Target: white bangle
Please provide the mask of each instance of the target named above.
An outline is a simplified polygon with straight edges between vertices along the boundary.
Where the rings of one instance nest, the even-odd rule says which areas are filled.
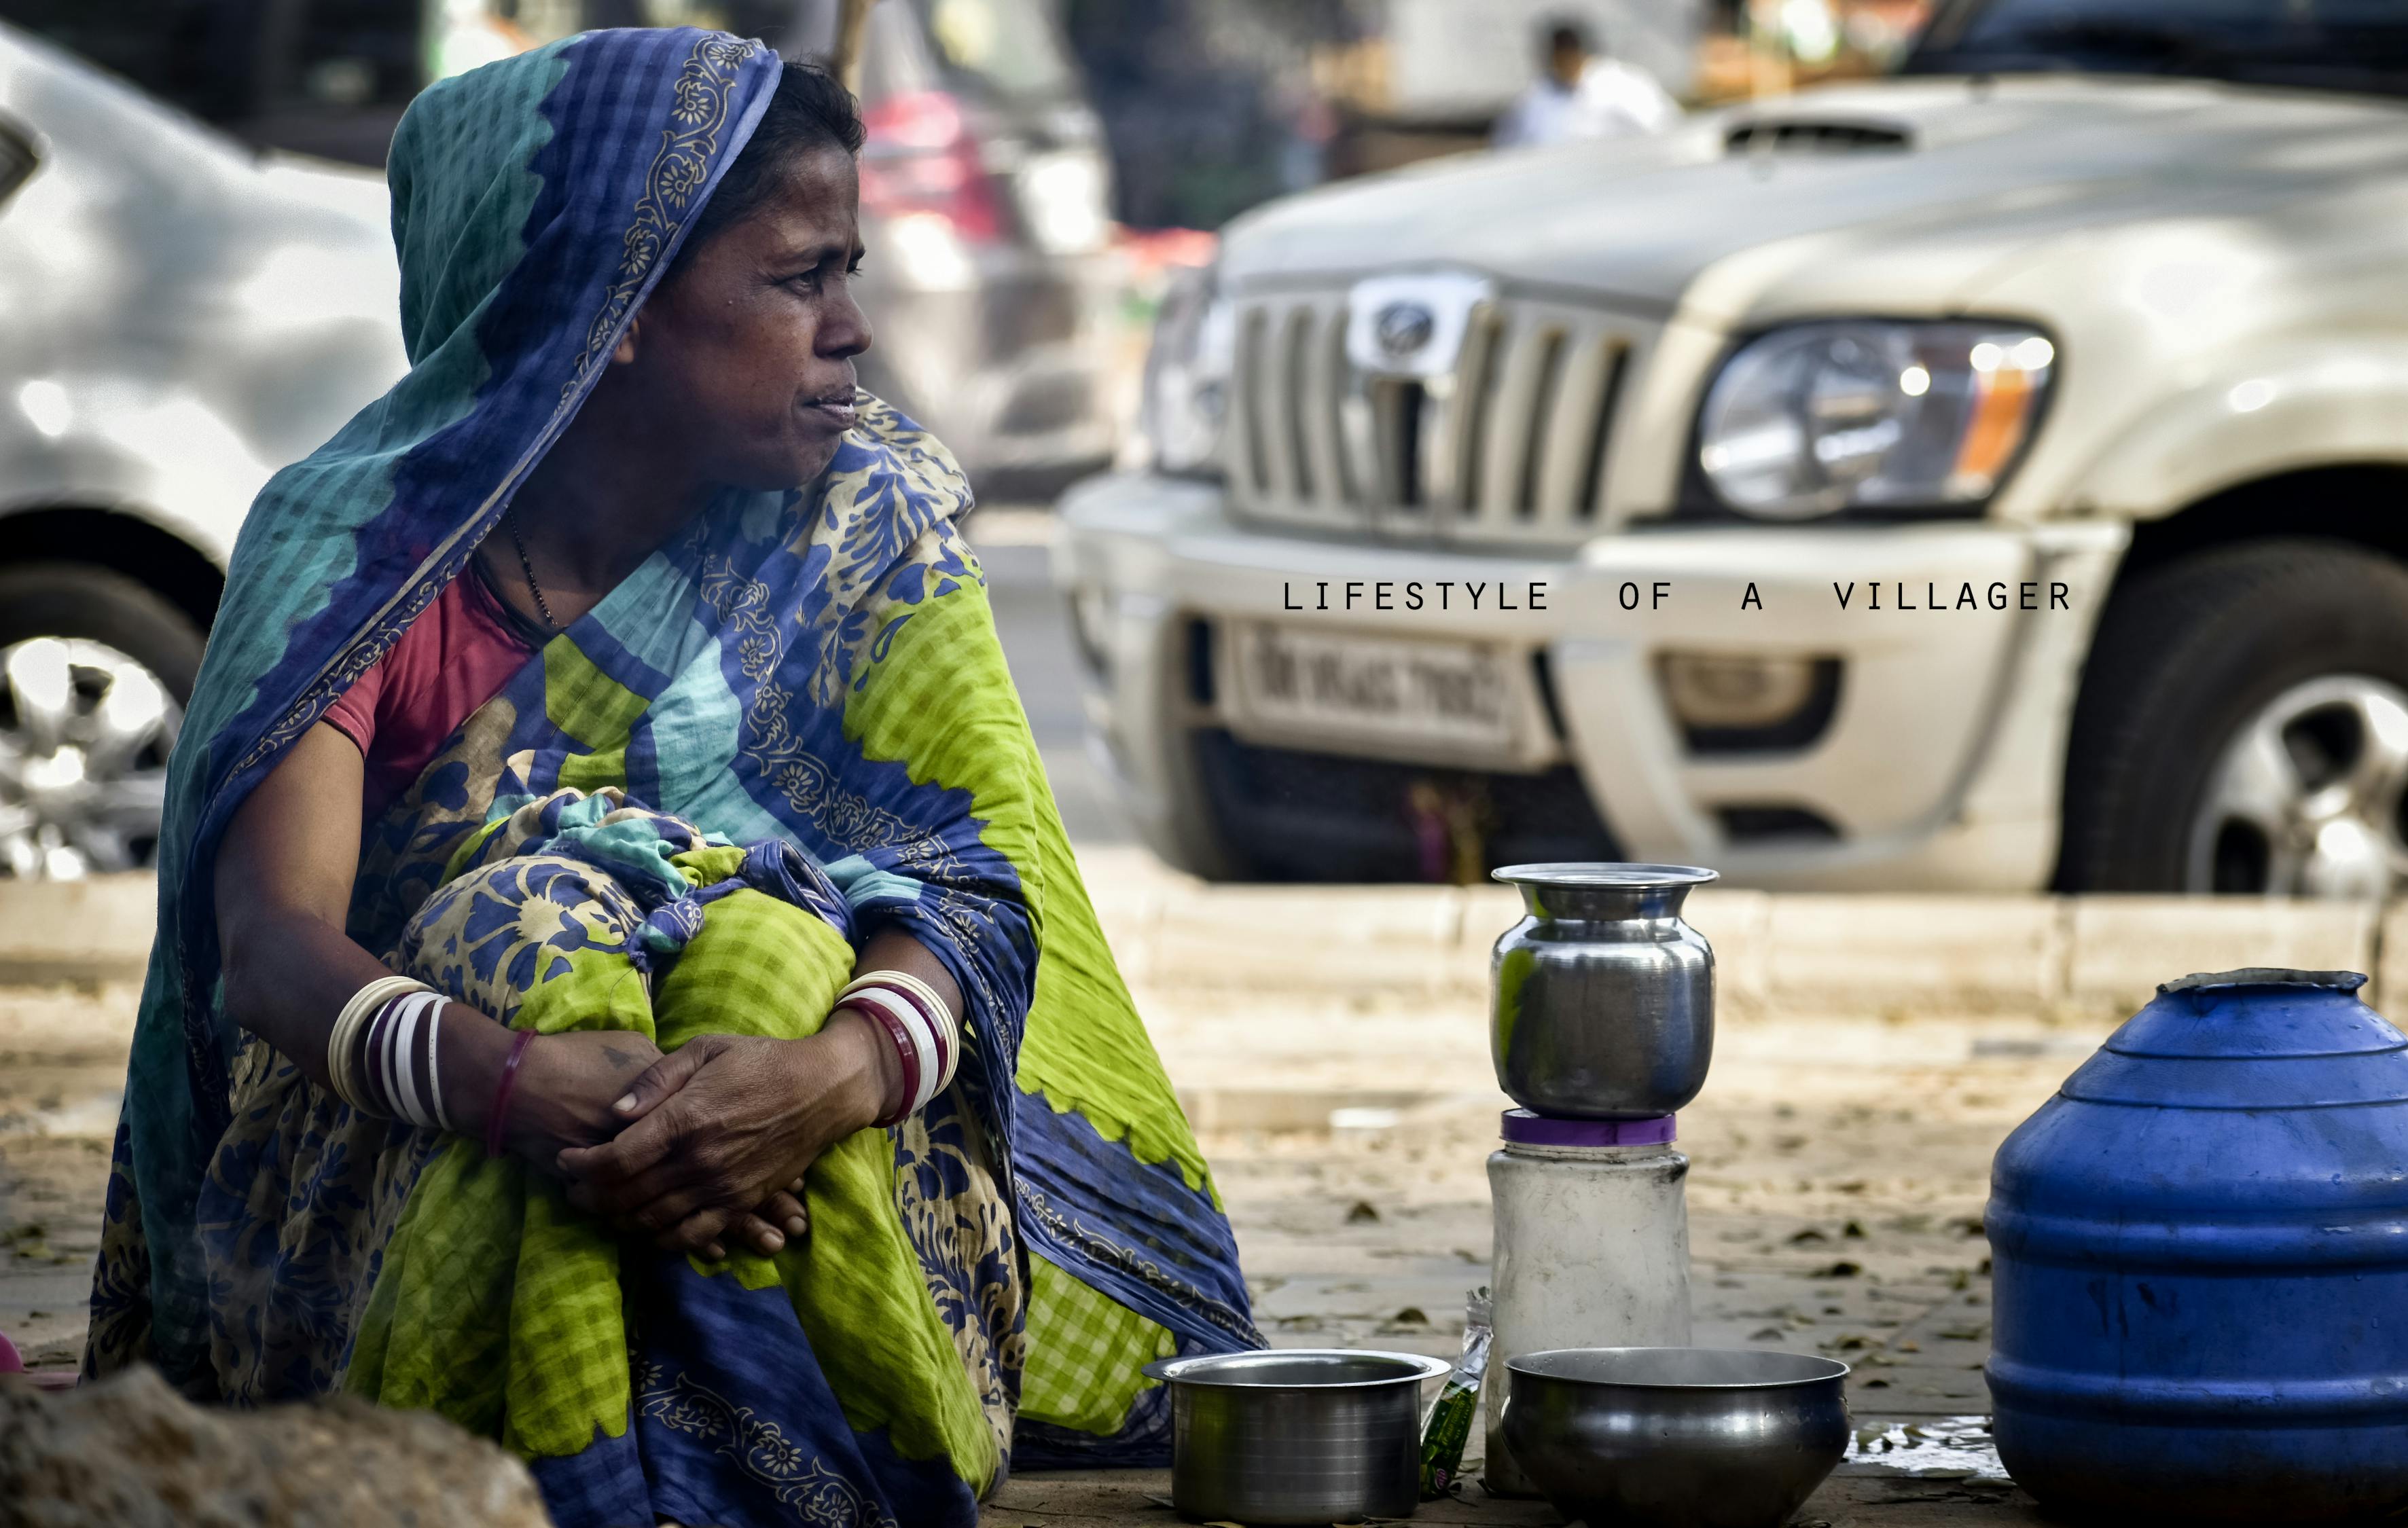
[[[439,1068],[439,1041],[442,1016],[451,1000],[447,998],[437,997],[430,1008],[426,1021],[427,1034],[425,1058],[428,1093],[432,1101],[433,1127],[451,1132],[452,1127],[442,1091]]]
[[[866,987],[848,993],[842,1000],[846,1005],[873,1006],[900,1024],[917,1056],[917,1091],[904,1109],[906,1115],[919,1112],[941,1091],[941,1053],[924,1018],[909,1000],[875,987]]]
[[[394,1109],[406,1121],[422,1128],[441,1128],[439,1120],[421,1102],[419,1076],[422,1028],[433,1030],[446,999],[429,991],[399,999],[391,1025],[391,1062],[384,1076]]]
[[[450,1000],[423,986],[386,999],[374,1009],[359,1049],[364,1052],[346,1079],[354,1106],[380,1117],[396,1119],[423,1129],[450,1129],[437,1076],[441,1015]]]
[[[902,989],[920,1000],[916,1005],[904,998],[905,1006],[919,1008],[924,1022],[930,1026],[937,1049],[934,1054],[939,1074],[927,1094],[932,1098],[949,1085],[957,1070],[963,1031],[950,1007],[929,983],[900,970],[882,970],[857,977],[837,1000],[841,1003],[864,992],[876,991],[882,986]]]
[[[365,1061],[369,1069],[365,1092],[382,1099],[387,1114],[407,1119],[408,1110],[400,1070],[404,1036],[414,1027],[412,1021],[423,993],[408,993],[388,1001],[382,1007],[380,1021],[371,1021],[369,1031],[370,1048]]]
[[[898,970],[882,970],[866,974],[855,978],[846,991],[871,983],[887,983],[907,989],[925,1002],[934,1013],[945,1016],[949,1021],[953,1019],[952,1007],[929,983],[909,973]]]
[[[330,1086],[338,1097],[354,1107],[362,1107],[351,1064],[359,1031],[392,998],[407,992],[427,990],[424,984],[411,978],[394,975],[373,979],[355,992],[339,1011],[328,1035],[326,1063]]]

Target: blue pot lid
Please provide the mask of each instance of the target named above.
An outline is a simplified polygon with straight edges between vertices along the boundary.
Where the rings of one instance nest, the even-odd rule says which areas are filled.
[[[2408,1100],[2408,1037],[2355,996],[2367,978],[2359,973],[2251,968],[2187,977],[2161,985],[2157,997],[2124,1024],[2063,1086],[2064,1096],[2091,1102],[2213,1109],[2256,1109],[2329,1107]]]

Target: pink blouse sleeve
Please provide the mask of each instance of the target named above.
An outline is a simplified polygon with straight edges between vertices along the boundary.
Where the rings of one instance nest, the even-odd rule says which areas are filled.
[[[383,688],[385,663],[380,659],[333,702],[322,719],[352,741],[366,758],[377,733],[376,711]]]

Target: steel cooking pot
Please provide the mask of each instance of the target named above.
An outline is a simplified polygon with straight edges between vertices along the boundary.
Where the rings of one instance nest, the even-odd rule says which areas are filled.
[[[1348,1349],[1273,1349],[1156,1361],[1143,1372],[1169,1385],[1173,1416],[1172,1505],[1186,1519],[1261,1524],[1315,1524],[1410,1516],[1417,1506],[1422,1381],[1448,1373],[1446,1362],[1413,1354]]]

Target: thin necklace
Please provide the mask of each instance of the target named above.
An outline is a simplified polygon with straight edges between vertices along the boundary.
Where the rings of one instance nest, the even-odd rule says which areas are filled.
[[[528,587],[548,630],[556,634],[559,630],[534,571],[516,520],[514,505],[506,513],[506,521]]]

